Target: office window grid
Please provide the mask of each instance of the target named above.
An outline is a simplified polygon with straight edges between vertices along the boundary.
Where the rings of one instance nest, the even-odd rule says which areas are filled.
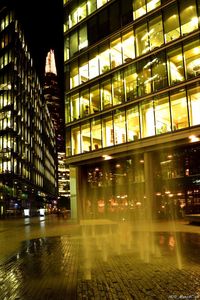
[[[65,85],[72,89],[86,82],[119,66],[125,63],[129,63],[133,60],[154,50],[155,51],[165,44],[166,44],[199,28],[197,23],[193,20],[198,20],[196,11],[195,9],[195,14],[191,16],[191,21],[183,25],[187,27],[187,33],[181,29],[182,27],[180,23],[175,30],[175,34],[167,32],[163,31],[164,26],[161,15],[160,15],[146,23],[134,29],[130,29],[129,32],[123,33],[123,32],[115,38],[109,39],[111,40],[98,46],[95,50],[93,49],[87,53],[70,63],[69,74],[66,71],[66,80],[70,81]],[[167,37],[170,33],[170,39]],[[168,19],[172,17],[168,15]]]
[[[64,32],[71,28],[80,22],[95,11],[100,8],[108,2],[111,0],[91,0],[89,1],[74,1],[67,7],[66,8],[66,18],[64,22]],[[69,1],[64,0],[64,4],[65,4]]]
[[[71,92],[66,99],[66,111],[67,123],[89,115],[112,107],[128,101],[136,99],[160,90],[169,86],[173,86],[186,80],[194,78],[198,76],[200,71],[199,67],[200,63],[200,42],[199,37],[195,40],[191,39],[173,46],[140,61],[132,64],[120,71],[118,71],[108,76],[104,79],[98,80],[98,84],[92,85],[75,93]]]
[[[134,41],[132,41],[133,45],[136,50],[136,55],[137,57],[154,49],[165,43],[166,44],[199,28],[198,13],[198,11],[195,0],[189,2],[183,3],[185,1],[181,0],[173,4],[168,4],[167,8],[164,9],[160,8],[160,11],[150,17],[148,23],[144,17],[143,21],[138,23],[133,21],[134,34],[133,35]],[[75,55],[80,54],[80,50],[83,50],[97,42],[101,42],[101,39],[121,29],[120,21],[116,28],[112,30],[108,30],[110,17],[107,17],[107,25],[105,26],[105,30],[101,27],[104,25],[96,21],[91,24],[87,22],[83,23],[82,25],[66,34],[64,38],[64,61],[67,61]],[[117,42],[117,38],[115,42],[118,47],[123,46],[121,41]],[[110,49],[116,48],[111,45],[106,48]],[[106,34],[102,36],[102,32],[103,30]],[[100,55],[102,51],[98,49]],[[130,45],[131,41],[128,41]]]
[[[88,1],[74,1],[67,6],[65,8],[65,13],[66,17],[64,21],[64,32],[72,28],[87,17],[110,1],[111,0],[92,0]],[[136,0],[134,1],[128,1],[128,4],[124,4],[121,0],[121,10],[125,12],[124,14],[127,18],[126,14],[128,14],[127,11],[131,10],[131,20],[135,20],[139,18],[149,12],[153,10],[161,5],[161,1],[159,0]],[[64,4],[67,4],[68,1],[64,0]]]
[[[56,168],[54,155],[55,151],[49,151],[46,143],[44,148],[44,123],[43,116],[44,104],[42,98],[42,92],[38,77],[33,68],[32,60],[22,31],[20,25],[17,20],[14,21],[13,13],[9,12],[5,17],[1,18],[0,27],[0,123],[0,174],[11,174],[18,176],[22,179],[30,182],[40,188],[44,188],[44,177],[52,183],[55,187],[56,179]],[[55,148],[55,144],[53,128],[49,121],[50,117],[47,110],[45,116],[46,120],[45,124],[48,129],[48,142],[51,146],[51,149]],[[44,160],[44,153],[47,153],[45,163]],[[13,26],[8,26],[13,22]]]
[[[96,48],[90,49],[72,61],[68,61],[65,75],[69,82],[65,84],[68,88],[66,96],[66,114],[67,128],[67,152],[69,156],[103,148],[181,129],[200,124],[200,119],[195,112],[194,108],[199,106],[199,87],[183,87],[181,92],[178,88],[172,93],[165,93],[149,98],[151,94],[198,77],[200,73],[199,67],[200,63],[200,42],[198,28],[198,10],[195,1],[185,2],[181,0],[170,4],[166,9],[162,9],[153,16],[147,20],[143,19],[127,29],[100,44]],[[136,5],[134,13],[138,8],[136,19],[148,12],[147,6],[150,1],[143,1],[145,7]],[[91,117],[83,131],[81,118]],[[118,114],[119,109],[114,110],[116,105],[120,107],[126,102],[126,107]],[[79,124],[74,125],[70,122],[81,120]],[[157,8],[161,1],[156,1]],[[143,100],[146,95],[149,100]],[[84,142],[87,135],[87,141],[84,146]],[[127,105],[130,100],[130,106]]]
[[[185,88],[177,89],[169,93],[163,93],[158,96],[153,97],[149,100],[145,100],[135,103],[131,103],[126,109],[120,110],[118,109],[108,113],[102,117],[98,116],[94,117],[86,122],[78,125],[70,125],[70,129],[67,134],[68,138],[67,151],[67,156],[84,153],[89,151],[129,142],[148,137],[163,134],[198,125],[200,124],[199,110],[200,108],[200,88],[198,85]]]

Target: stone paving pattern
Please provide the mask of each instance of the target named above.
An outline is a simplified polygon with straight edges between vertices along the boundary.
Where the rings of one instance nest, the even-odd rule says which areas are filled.
[[[137,240],[132,239],[128,240],[126,234],[117,234],[110,232],[107,234],[88,234],[82,230],[82,234],[74,236],[68,235],[57,237],[42,238],[29,241],[23,243],[20,251],[8,260],[0,262],[0,300],[47,300],[88,299],[89,300],[108,299],[134,300],[157,299],[163,300],[168,299],[200,299],[200,261],[198,255],[194,255],[196,250],[199,252],[199,247],[193,247],[194,253],[188,253],[186,248],[184,251],[185,255],[181,262],[181,269],[177,261],[177,253],[175,253],[175,248],[170,249],[164,246],[161,252],[157,247],[150,248],[143,246],[148,236],[143,235],[143,240],[142,247],[138,247]]]

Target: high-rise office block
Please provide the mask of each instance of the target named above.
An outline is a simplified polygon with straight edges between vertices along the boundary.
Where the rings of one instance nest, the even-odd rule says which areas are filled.
[[[200,32],[199,28],[200,2],[195,0],[129,0],[101,1],[97,0],[85,1],[64,1],[65,20],[64,25],[65,102],[67,163],[71,166],[71,200],[74,207],[74,217],[105,215],[114,211],[131,213],[139,207],[144,210],[150,205],[155,216],[168,217],[172,210],[178,216],[185,212],[200,212],[200,165],[199,161],[200,149]]]
[[[4,215],[10,212],[21,212],[23,208],[31,208],[35,210],[43,205],[46,200],[53,199],[57,193],[56,153],[55,148],[55,136],[52,124],[48,110],[43,98],[41,86],[24,36],[24,33],[14,12],[8,5],[8,1],[1,1],[0,8],[0,185],[0,215]]]
[[[70,200],[70,181],[69,177],[70,177],[69,171],[69,167],[66,162],[66,156],[65,152],[59,152],[58,155],[58,189],[59,197],[58,206],[63,207],[61,206],[68,208],[70,207],[69,198]]]
[[[61,97],[61,91],[59,87],[58,80],[56,65],[55,60],[55,55],[53,50],[51,49],[48,53],[46,58],[45,71],[43,90],[44,92],[45,101],[47,104],[51,117],[55,131],[56,138],[57,152],[64,152],[65,150],[65,144],[64,139],[65,141],[64,119],[64,106]]]
[[[45,100],[48,107],[53,124],[55,130],[56,142],[56,146],[58,161],[58,192],[59,196],[58,200],[63,202],[62,205],[68,206],[69,196],[70,196],[69,181],[69,169],[65,161],[66,157],[65,156],[65,124],[64,105],[62,96],[61,91],[59,87],[58,81],[57,70],[55,60],[55,55],[52,49],[48,53],[46,59],[45,72],[43,90]],[[64,196],[64,200],[60,198]],[[60,206],[60,203],[57,204]]]

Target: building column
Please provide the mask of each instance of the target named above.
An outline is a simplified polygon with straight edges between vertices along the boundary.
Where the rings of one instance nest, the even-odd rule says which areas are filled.
[[[70,205],[71,215],[71,219],[77,221],[78,219],[78,206],[77,191],[77,187],[78,175],[77,168],[75,167],[71,167],[70,165]]]
[[[144,171],[145,189],[145,202],[146,214],[145,214],[147,219],[150,220],[152,219],[153,215],[155,215],[155,206],[154,187],[154,183],[153,164],[153,153],[151,152],[145,152],[144,155]]]

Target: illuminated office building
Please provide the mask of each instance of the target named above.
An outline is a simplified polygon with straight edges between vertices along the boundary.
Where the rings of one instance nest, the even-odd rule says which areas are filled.
[[[66,156],[65,152],[59,152],[58,155],[58,188],[59,196],[62,202],[61,202],[60,206],[64,206],[69,208],[70,189],[69,169],[69,167],[66,162]],[[59,206],[59,203],[58,204]]]
[[[166,216],[171,206],[178,206],[177,213],[200,211],[200,166],[199,162],[200,146],[199,140],[200,132],[200,34],[199,26],[200,1],[192,0],[129,0],[101,1],[97,0],[85,1],[64,1],[64,43],[65,89],[66,141],[67,161],[70,165],[71,183],[71,205],[74,205],[74,217],[88,216],[88,207],[92,216],[106,215],[106,211],[133,209],[137,207],[149,207],[150,203],[156,216]]]
[[[56,153],[55,148],[55,135],[47,106],[45,105],[40,84],[24,35],[24,33],[13,11],[7,5],[8,1],[1,1],[0,8],[0,216],[13,212],[20,213],[25,208],[30,208],[34,210],[44,205],[45,199],[54,199],[57,192]]]

